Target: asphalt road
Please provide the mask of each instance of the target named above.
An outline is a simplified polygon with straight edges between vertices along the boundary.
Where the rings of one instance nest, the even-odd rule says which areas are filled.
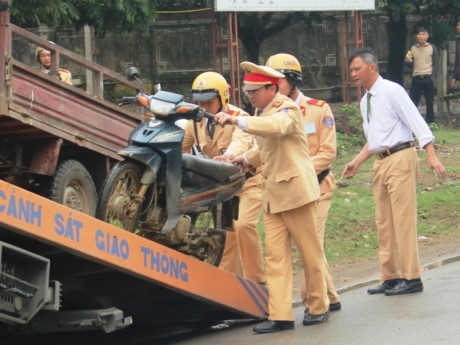
[[[360,287],[341,294],[342,310],[332,313],[328,322],[315,326],[302,326],[303,307],[295,308],[296,328],[290,331],[286,331],[270,334],[253,334],[252,329],[255,323],[241,323],[222,329],[218,329],[199,335],[186,334],[181,338],[171,338],[154,344],[221,345],[237,345],[241,344],[260,345],[295,345],[299,344],[318,345],[377,345],[402,344],[406,345],[419,344],[429,345],[433,344],[456,345],[460,344],[460,258],[453,258],[444,264],[423,273],[424,291],[420,293],[400,296],[368,295],[366,291],[368,286]]]

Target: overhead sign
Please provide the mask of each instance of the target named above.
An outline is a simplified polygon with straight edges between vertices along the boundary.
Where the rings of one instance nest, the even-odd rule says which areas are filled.
[[[364,10],[375,10],[375,0],[323,0],[319,1],[311,0],[215,0],[215,10],[219,12],[267,12],[290,11],[341,11]]]

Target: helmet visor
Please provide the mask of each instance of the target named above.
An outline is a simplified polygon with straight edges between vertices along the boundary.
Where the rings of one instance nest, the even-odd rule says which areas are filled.
[[[208,101],[216,97],[218,97],[218,92],[213,90],[206,90],[200,91],[196,90],[192,90],[191,92],[192,100],[195,102],[201,102]]]

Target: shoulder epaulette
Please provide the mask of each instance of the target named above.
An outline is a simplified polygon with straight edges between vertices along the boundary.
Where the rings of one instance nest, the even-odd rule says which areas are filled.
[[[325,105],[326,103],[327,102],[323,100],[315,99],[312,98],[307,101],[307,103],[310,105],[316,105],[321,107]]]
[[[237,110],[228,110],[226,113],[233,116],[238,116],[240,112]]]
[[[276,101],[273,103],[273,107],[279,107],[282,103],[282,101]]]

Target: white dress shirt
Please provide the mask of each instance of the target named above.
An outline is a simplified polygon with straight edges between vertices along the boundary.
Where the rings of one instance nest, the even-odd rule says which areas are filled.
[[[397,145],[414,140],[413,132],[417,138],[420,146],[423,147],[434,140],[433,134],[422,116],[417,109],[404,88],[400,85],[394,82],[384,79],[380,76],[371,88],[362,98],[360,104],[361,113],[363,118],[363,126],[368,145],[368,149],[370,153],[378,153]],[[371,110],[369,115],[370,121],[367,120],[367,93],[371,93]]]

